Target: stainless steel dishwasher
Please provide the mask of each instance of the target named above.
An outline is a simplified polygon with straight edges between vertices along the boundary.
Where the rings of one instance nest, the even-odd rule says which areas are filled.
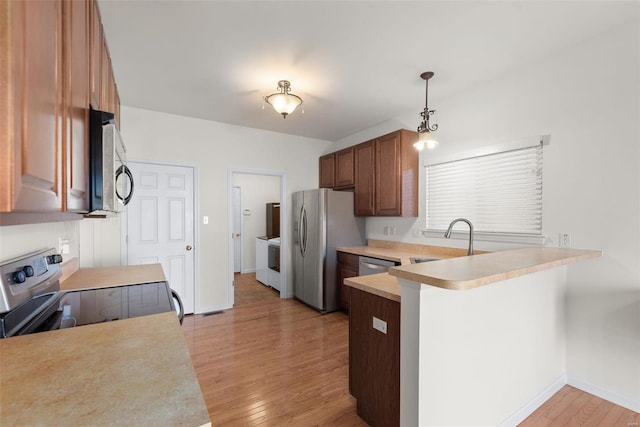
[[[389,268],[394,266],[397,264],[393,261],[383,260],[383,259],[360,256],[359,259],[359,276],[363,276],[367,275],[383,273],[387,272]]]

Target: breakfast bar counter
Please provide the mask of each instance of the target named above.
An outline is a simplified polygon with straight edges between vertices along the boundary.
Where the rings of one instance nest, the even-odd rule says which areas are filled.
[[[452,290],[466,290],[536,272],[602,256],[602,251],[549,247],[534,247],[528,248],[481,254],[468,257],[460,257],[453,259],[436,261],[391,268],[389,274],[393,276],[415,282]]]
[[[534,247],[465,256],[455,254],[433,261],[391,267],[388,273],[346,278],[343,283],[350,287],[350,389],[358,404],[358,414],[367,421],[385,419],[384,425],[515,425],[522,421],[523,408],[548,390],[558,390],[565,382],[565,335],[567,266],[580,261],[602,257],[602,251],[549,247]],[[437,258],[436,253],[444,253],[436,247],[407,248],[400,244],[396,248],[362,247],[337,249],[364,255],[397,256],[397,251]],[[485,385],[491,383],[503,398],[497,400],[485,393]],[[371,372],[385,372],[386,376],[370,376]],[[368,390],[385,390],[373,394]],[[376,363],[381,357],[382,365]]]

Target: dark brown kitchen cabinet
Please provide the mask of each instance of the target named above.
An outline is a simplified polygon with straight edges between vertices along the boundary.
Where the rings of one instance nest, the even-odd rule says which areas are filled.
[[[375,216],[375,210],[374,205],[375,199],[375,195],[374,190],[375,180],[374,176],[375,170],[375,140],[356,145],[354,148],[355,170],[354,214],[357,216]]]
[[[0,6],[0,124],[0,149],[2,153],[0,160],[0,212],[25,211],[61,211],[63,206],[62,153],[63,93],[62,80],[62,2],[1,1]]]
[[[400,422],[400,303],[392,300],[351,287],[351,300],[349,314],[349,391],[357,400],[357,414],[371,426],[399,426]],[[374,317],[386,323],[386,333],[373,328]]]
[[[359,256],[352,254],[338,251],[337,254],[338,262],[337,266],[338,274],[338,290],[339,306],[345,311],[349,312],[350,302],[350,287],[343,284],[346,278],[358,276],[359,262]]]
[[[353,146],[345,149],[335,152],[335,178],[334,189],[344,189],[353,188],[355,183],[354,154]]]
[[[319,160],[319,188],[333,188],[335,183],[335,154],[331,153],[320,157]]]
[[[0,201],[0,225],[81,219],[79,214],[89,210],[89,169],[88,111],[90,103],[99,109],[102,95],[103,53],[106,47],[96,1],[55,0],[51,1],[0,1],[0,123],[7,124],[0,127]],[[114,111],[119,112],[119,100],[112,71],[109,71],[112,83],[107,100]],[[103,46],[95,53],[96,46]]]
[[[376,156],[375,185],[376,191],[375,206],[376,216],[399,216],[418,217],[418,169],[419,155],[413,144],[417,139],[417,133],[405,130],[401,130],[376,139]]]
[[[355,216],[395,216],[418,217],[418,169],[419,155],[413,144],[417,138],[417,133],[406,130],[400,130],[354,147],[356,168],[355,203]]]

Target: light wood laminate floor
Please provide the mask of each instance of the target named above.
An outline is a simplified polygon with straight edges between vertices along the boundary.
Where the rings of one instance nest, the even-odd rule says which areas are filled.
[[[255,277],[255,273],[244,273],[246,274],[234,273],[234,307],[257,303],[272,300],[276,300],[280,298],[280,292],[257,281]]]
[[[310,426],[314,425],[335,426],[367,426],[356,414],[355,401],[348,392],[348,317],[340,312],[322,315],[295,300],[265,299],[245,295],[250,302],[219,314],[206,316],[194,315],[185,317],[183,329],[210,416],[213,425],[262,426]],[[561,390],[523,422],[521,426],[563,426],[640,427],[640,415],[569,386],[564,386]],[[270,289],[250,288],[259,292]]]

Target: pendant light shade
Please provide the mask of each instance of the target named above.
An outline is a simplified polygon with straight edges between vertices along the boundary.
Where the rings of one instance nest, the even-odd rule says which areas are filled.
[[[430,124],[430,117],[435,114],[435,110],[429,110],[428,105],[428,80],[435,74],[429,71],[421,74],[421,78],[425,80],[426,87],[425,92],[425,108],[420,114],[422,120],[417,129],[419,136],[419,138],[417,142],[413,144],[417,150],[421,150],[425,148],[432,149],[438,146],[438,141],[434,138],[432,133],[438,129],[437,123]]]
[[[278,82],[278,92],[265,97],[265,102],[272,106],[276,112],[282,115],[286,119],[287,115],[291,114],[297,107],[303,103],[303,99],[296,95],[291,93],[290,82],[286,80],[282,80]]]

